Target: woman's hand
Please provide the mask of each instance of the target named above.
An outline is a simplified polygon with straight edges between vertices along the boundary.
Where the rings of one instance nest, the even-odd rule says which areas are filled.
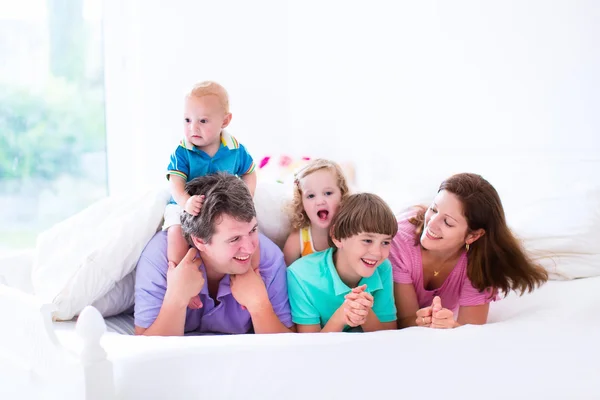
[[[435,296],[433,300],[431,308],[432,310],[431,323],[430,327],[438,329],[449,329],[454,328],[460,325],[455,321],[453,312],[450,310],[442,307],[441,300],[439,296]]]
[[[426,327],[430,327],[432,322],[432,306],[422,308],[417,311],[416,316],[416,324],[417,326]]]

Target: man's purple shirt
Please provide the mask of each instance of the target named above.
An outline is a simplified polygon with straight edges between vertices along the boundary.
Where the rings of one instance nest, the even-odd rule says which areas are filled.
[[[157,317],[161,308],[166,290],[166,276],[168,267],[167,256],[167,233],[163,231],[157,233],[149,242],[142,253],[137,265],[135,289],[135,325],[144,328],[150,327]],[[197,310],[187,309],[184,332],[240,334],[251,332],[252,324],[249,312],[242,309],[231,293],[229,274],[220,281],[217,296],[218,306],[209,295],[206,283],[199,294],[203,307]],[[286,265],[281,251],[271,240],[259,233],[260,253],[259,271],[266,287],[274,312],[286,327],[292,327],[292,322],[287,289]],[[206,280],[205,266],[201,265],[200,268]]]

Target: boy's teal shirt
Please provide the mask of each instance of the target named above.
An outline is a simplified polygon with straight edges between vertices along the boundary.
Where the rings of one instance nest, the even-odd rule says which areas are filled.
[[[344,296],[350,292],[352,288],[348,287],[340,278],[333,261],[333,248],[321,252],[302,257],[289,266],[287,271],[288,283],[288,291],[293,323],[304,325],[320,324],[322,329],[331,317],[344,302]],[[380,322],[391,322],[397,320],[393,291],[392,265],[387,258],[379,265],[371,276],[360,280],[358,286],[366,284],[366,289],[374,298],[373,310]],[[351,327],[345,326],[344,331],[348,331]]]

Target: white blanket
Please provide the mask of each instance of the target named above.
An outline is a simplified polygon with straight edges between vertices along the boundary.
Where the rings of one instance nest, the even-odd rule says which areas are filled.
[[[519,297],[514,294],[492,305],[488,324],[483,326],[467,326],[452,330],[436,330],[421,328],[363,334],[344,333],[183,337],[134,337],[108,333],[101,341],[114,365],[118,395],[128,399],[163,398],[194,399],[200,398],[321,399],[346,399],[350,397],[381,398],[414,398],[425,397],[475,399],[583,399],[600,398],[600,312],[600,277],[560,282],[550,282],[534,293]],[[73,332],[59,330],[58,335],[63,344],[76,350],[79,345]]]

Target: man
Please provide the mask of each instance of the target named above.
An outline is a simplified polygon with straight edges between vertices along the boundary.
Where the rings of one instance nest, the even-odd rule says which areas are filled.
[[[165,231],[156,234],[146,246],[137,264],[135,296],[135,333],[139,335],[162,336],[175,336],[187,333],[270,333],[289,332],[293,329],[287,292],[286,267],[281,250],[272,242],[257,231],[256,213],[251,195],[245,183],[235,176],[222,173],[192,179],[185,187],[190,195],[204,196],[204,201],[197,217],[184,212],[181,219],[184,235],[192,247],[178,266],[167,263],[167,236]],[[198,296],[194,302],[199,308],[188,308],[188,302]]]

